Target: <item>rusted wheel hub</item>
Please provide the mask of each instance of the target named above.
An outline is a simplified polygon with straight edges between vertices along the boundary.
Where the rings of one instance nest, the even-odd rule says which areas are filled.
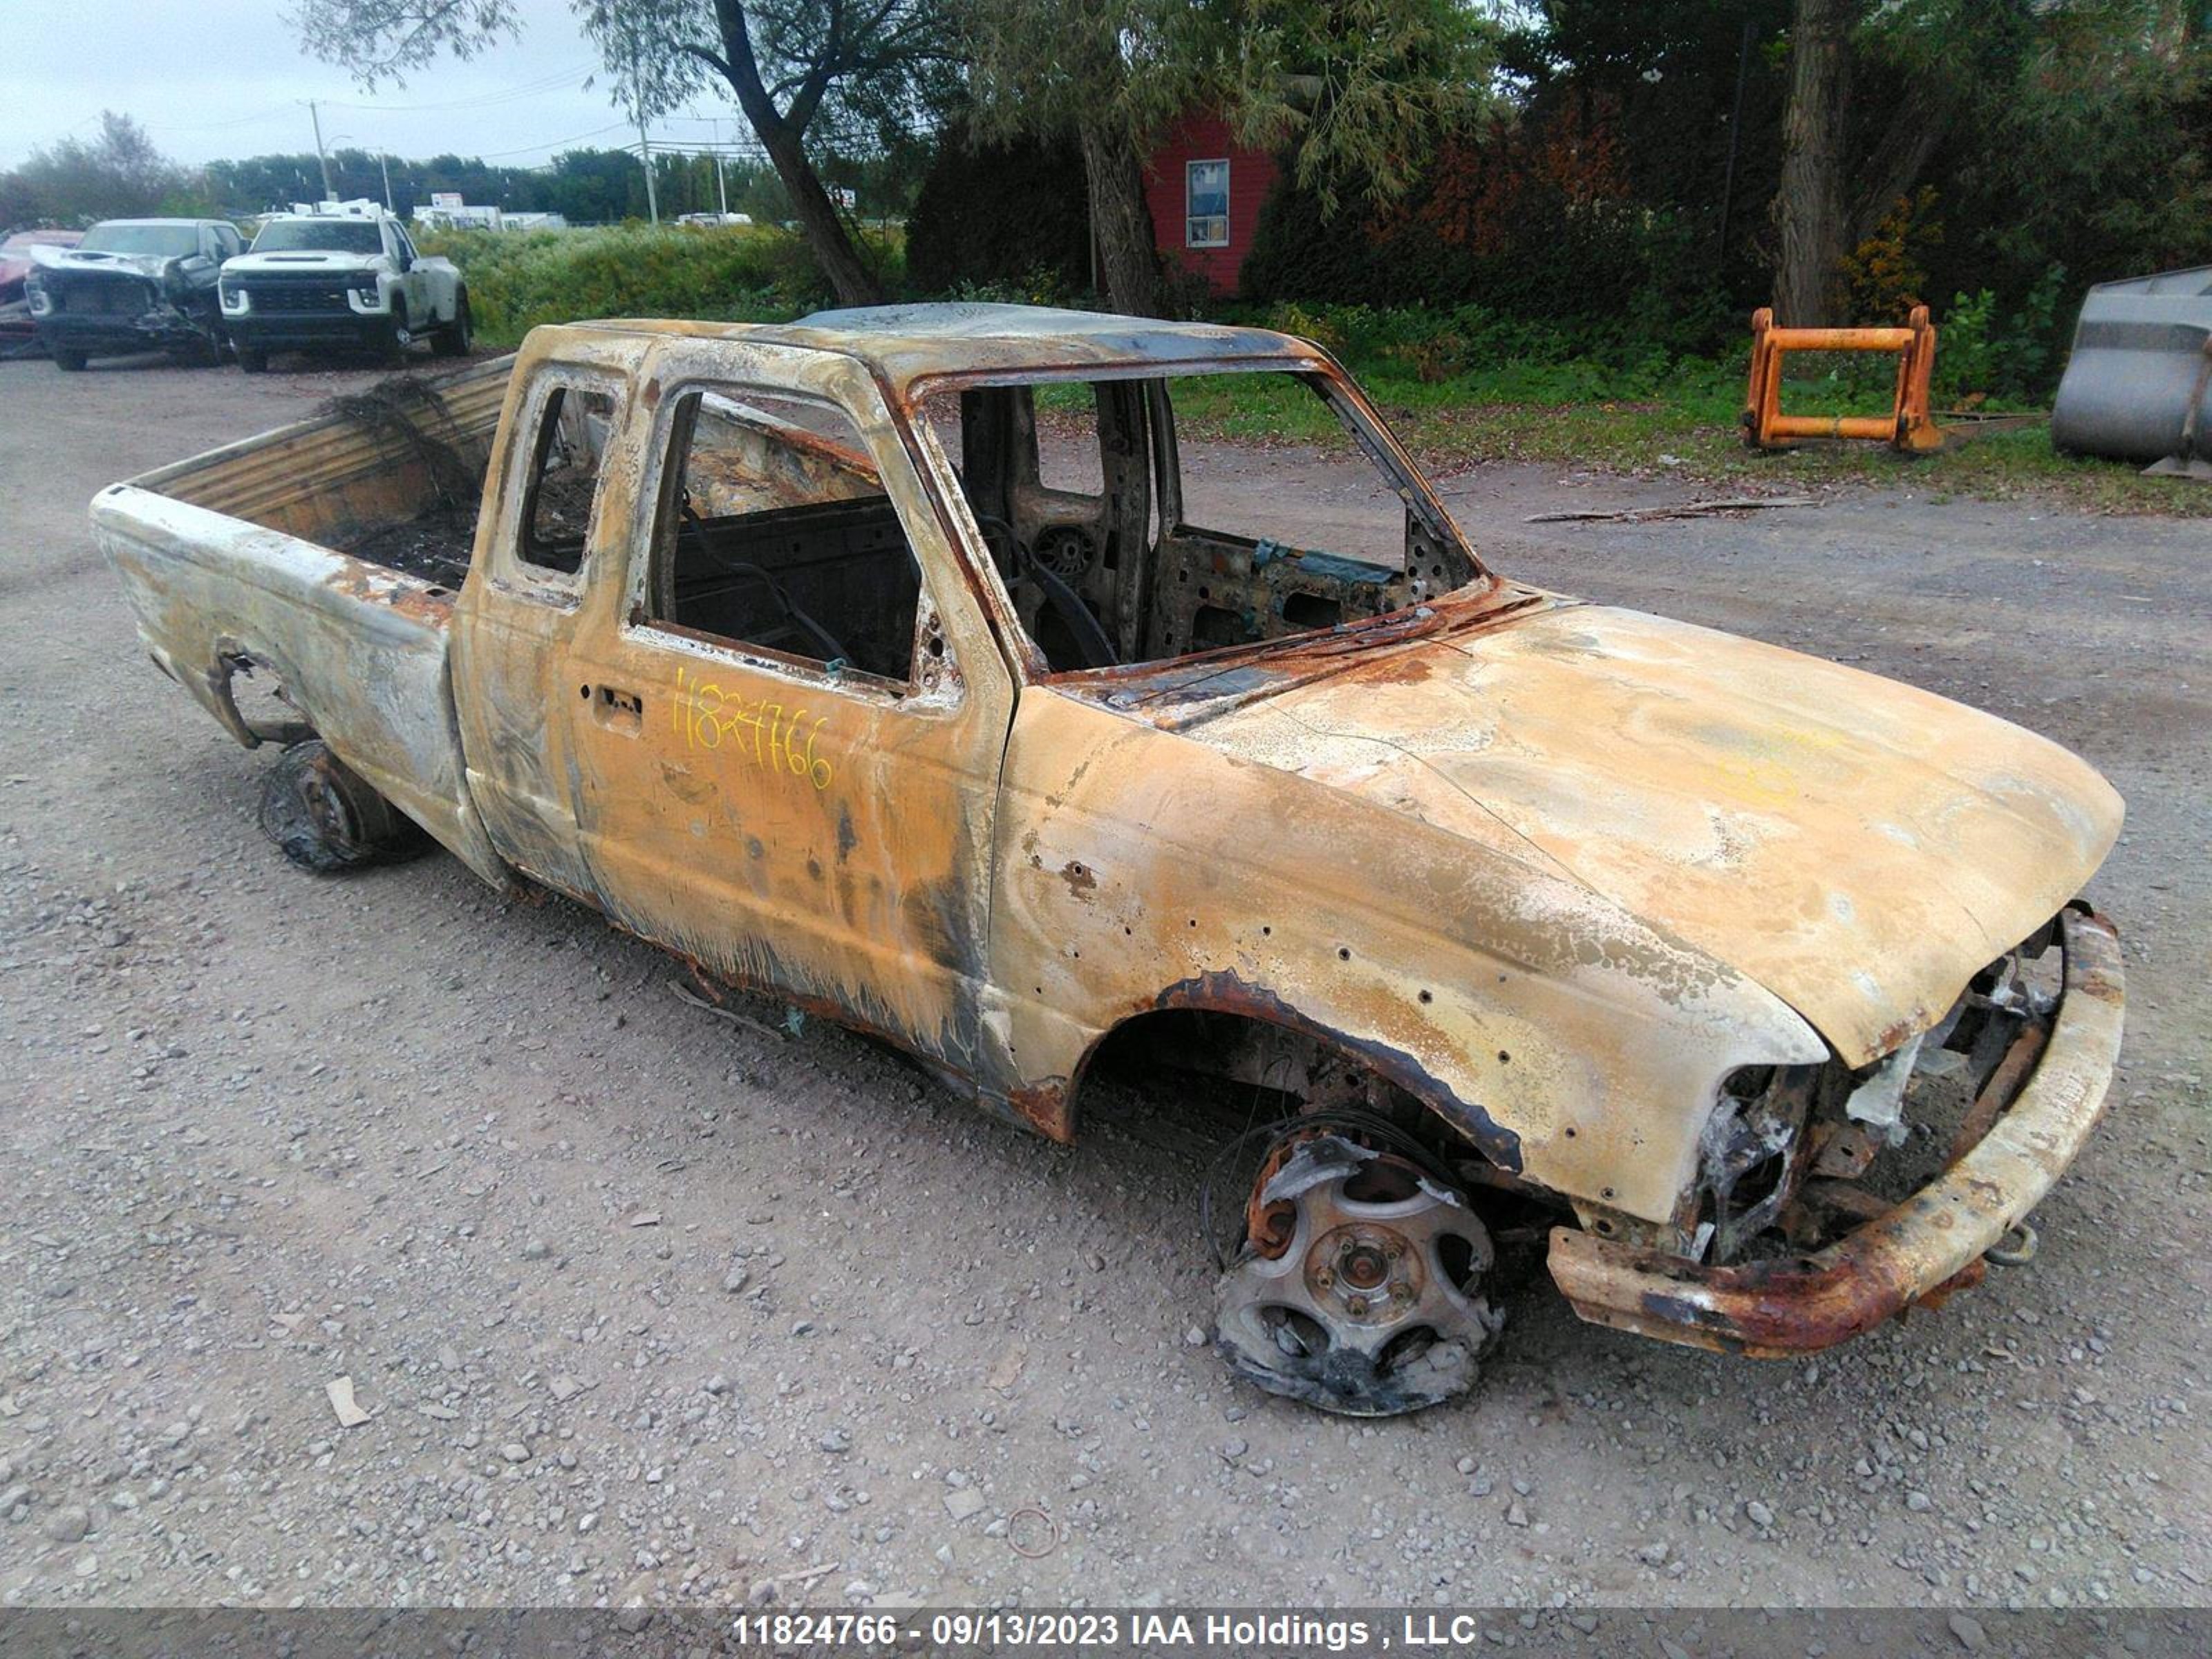
[[[1477,1381],[1480,1357],[1503,1322],[1479,1291],[1494,1258],[1489,1237],[1462,1198],[1401,1157],[1369,1151],[1334,1134],[1307,1138],[1264,1164],[1249,1213],[1256,1223],[1218,1289],[1217,1346],[1233,1370],[1267,1390],[1339,1413],[1374,1417],[1412,1411],[1464,1392]]]

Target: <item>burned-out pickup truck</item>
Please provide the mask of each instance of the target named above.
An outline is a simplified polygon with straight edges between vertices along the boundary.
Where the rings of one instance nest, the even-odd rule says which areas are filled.
[[[2115,841],[2122,803],[2071,754],[1997,719],[1831,662],[1528,586],[1486,568],[1368,401],[1319,348],[1266,331],[1008,307],[923,307],[823,313],[785,327],[611,322],[537,330],[517,357],[381,398],[106,489],[91,511],[155,661],[243,743],[289,744],[269,779],[264,820],[295,859],[322,868],[375,860],[424,830],[490,884],[560,892],[690,962],[707,981],[752,988],[890,1040],[985,1109],[1059,1140],[1073,1139],[1087,1090],[1115,1067],[1170,1090],[1201,1123],[1237,1114],[1207,1187],[1238,1170],[1214,1325],[1226,1361],[1262,1387],[1347,1413],[1400,1412],[1465,1389],[1501,1322],[1490,1295],[1498,1263],[1535,1250],[1582,1316],[1670,1340],[1768,1357],[1832,1345],[2031,1253],[2030,1215],[2098,1121],[2121,1033],[2123,968],[2113,928],[2076,896]],[[1178,413],[1315,399],[1335,414],[1369,466],[1365,487],[1271,488],[1267,457],[1179,439]]]

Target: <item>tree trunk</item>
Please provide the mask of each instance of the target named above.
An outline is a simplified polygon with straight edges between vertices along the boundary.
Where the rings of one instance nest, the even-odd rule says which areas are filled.
[[[801,143],[780,122],[775,137],[761,132],[763,146],[789,196],[804,238],[841,306],[861,306],[879,303],[884,296],[879,283],[862,258],[848,230],[842,214],[817,175]]]
[[[1784,125],[1784,157],[1774,210],[1780,243],[1774,293],[1778,323],[1786,326],[1822,326],[1832,322],[1833,289],[1846,246],[1845,160],[1852,64],[1849,32],[1858,10],[1856,0],[1794,0],[1791,29],[1790,79]]]
[[[1152,316],[1159,314],[1160,292],[1156,244],[1145,193],[1142,163],[1126,135],[1116,127],[1103,123],[1082,127],[1080,139],[1090,202],[1090,220],[1108,303],[1116,311],[1131,315]]]
[[[803,146],[805,126],[819,102],[830,73],[826,61],[817,63],[787,111],[780,109],[760,76],[743,0],[714,0],[714,11],[726,52],[722,61],[708,58],[729,81],[743,112],[785,186],[809,248],[842,306],[877,304],[883,297],[879,284],[861,258],[836,205],[821,183]]]

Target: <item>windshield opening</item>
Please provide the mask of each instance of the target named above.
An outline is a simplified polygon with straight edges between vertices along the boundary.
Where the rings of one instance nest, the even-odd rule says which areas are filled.
[[[83,251],[167,258],[187,258],[198,252],[198,233],[196,226],[111,224],[94,227],[77,246]]]
[[[1156,665],[1203,653],[1362,626],[1466,586],[1484,574],[1455,525],[1376,430],[1324,375],[1279,370],[997,385],[969,383],[925,395],[920,410],[952,466],[969,509],[1030,641],[1054,674]],[[1249,429],[1268,434],[1352,435],[1352,453],[1285,461],[1283,451],[1215,439]],[[1310,465],[1326,477],[1290,477]]]
[[[315,220],[277,220],[264,226],[253,241],[252,252],[258,253],[274,252],[335,252],[374,255],[383,252],[379,225],[369,221],[331,219]]]

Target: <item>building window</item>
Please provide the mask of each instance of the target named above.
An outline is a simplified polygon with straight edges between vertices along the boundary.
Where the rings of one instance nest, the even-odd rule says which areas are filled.
[[[1186,246],[1194,248],[1226,247],[1229,244],[1229,163],[1228,160],[1188,161],[1186,165]]]

